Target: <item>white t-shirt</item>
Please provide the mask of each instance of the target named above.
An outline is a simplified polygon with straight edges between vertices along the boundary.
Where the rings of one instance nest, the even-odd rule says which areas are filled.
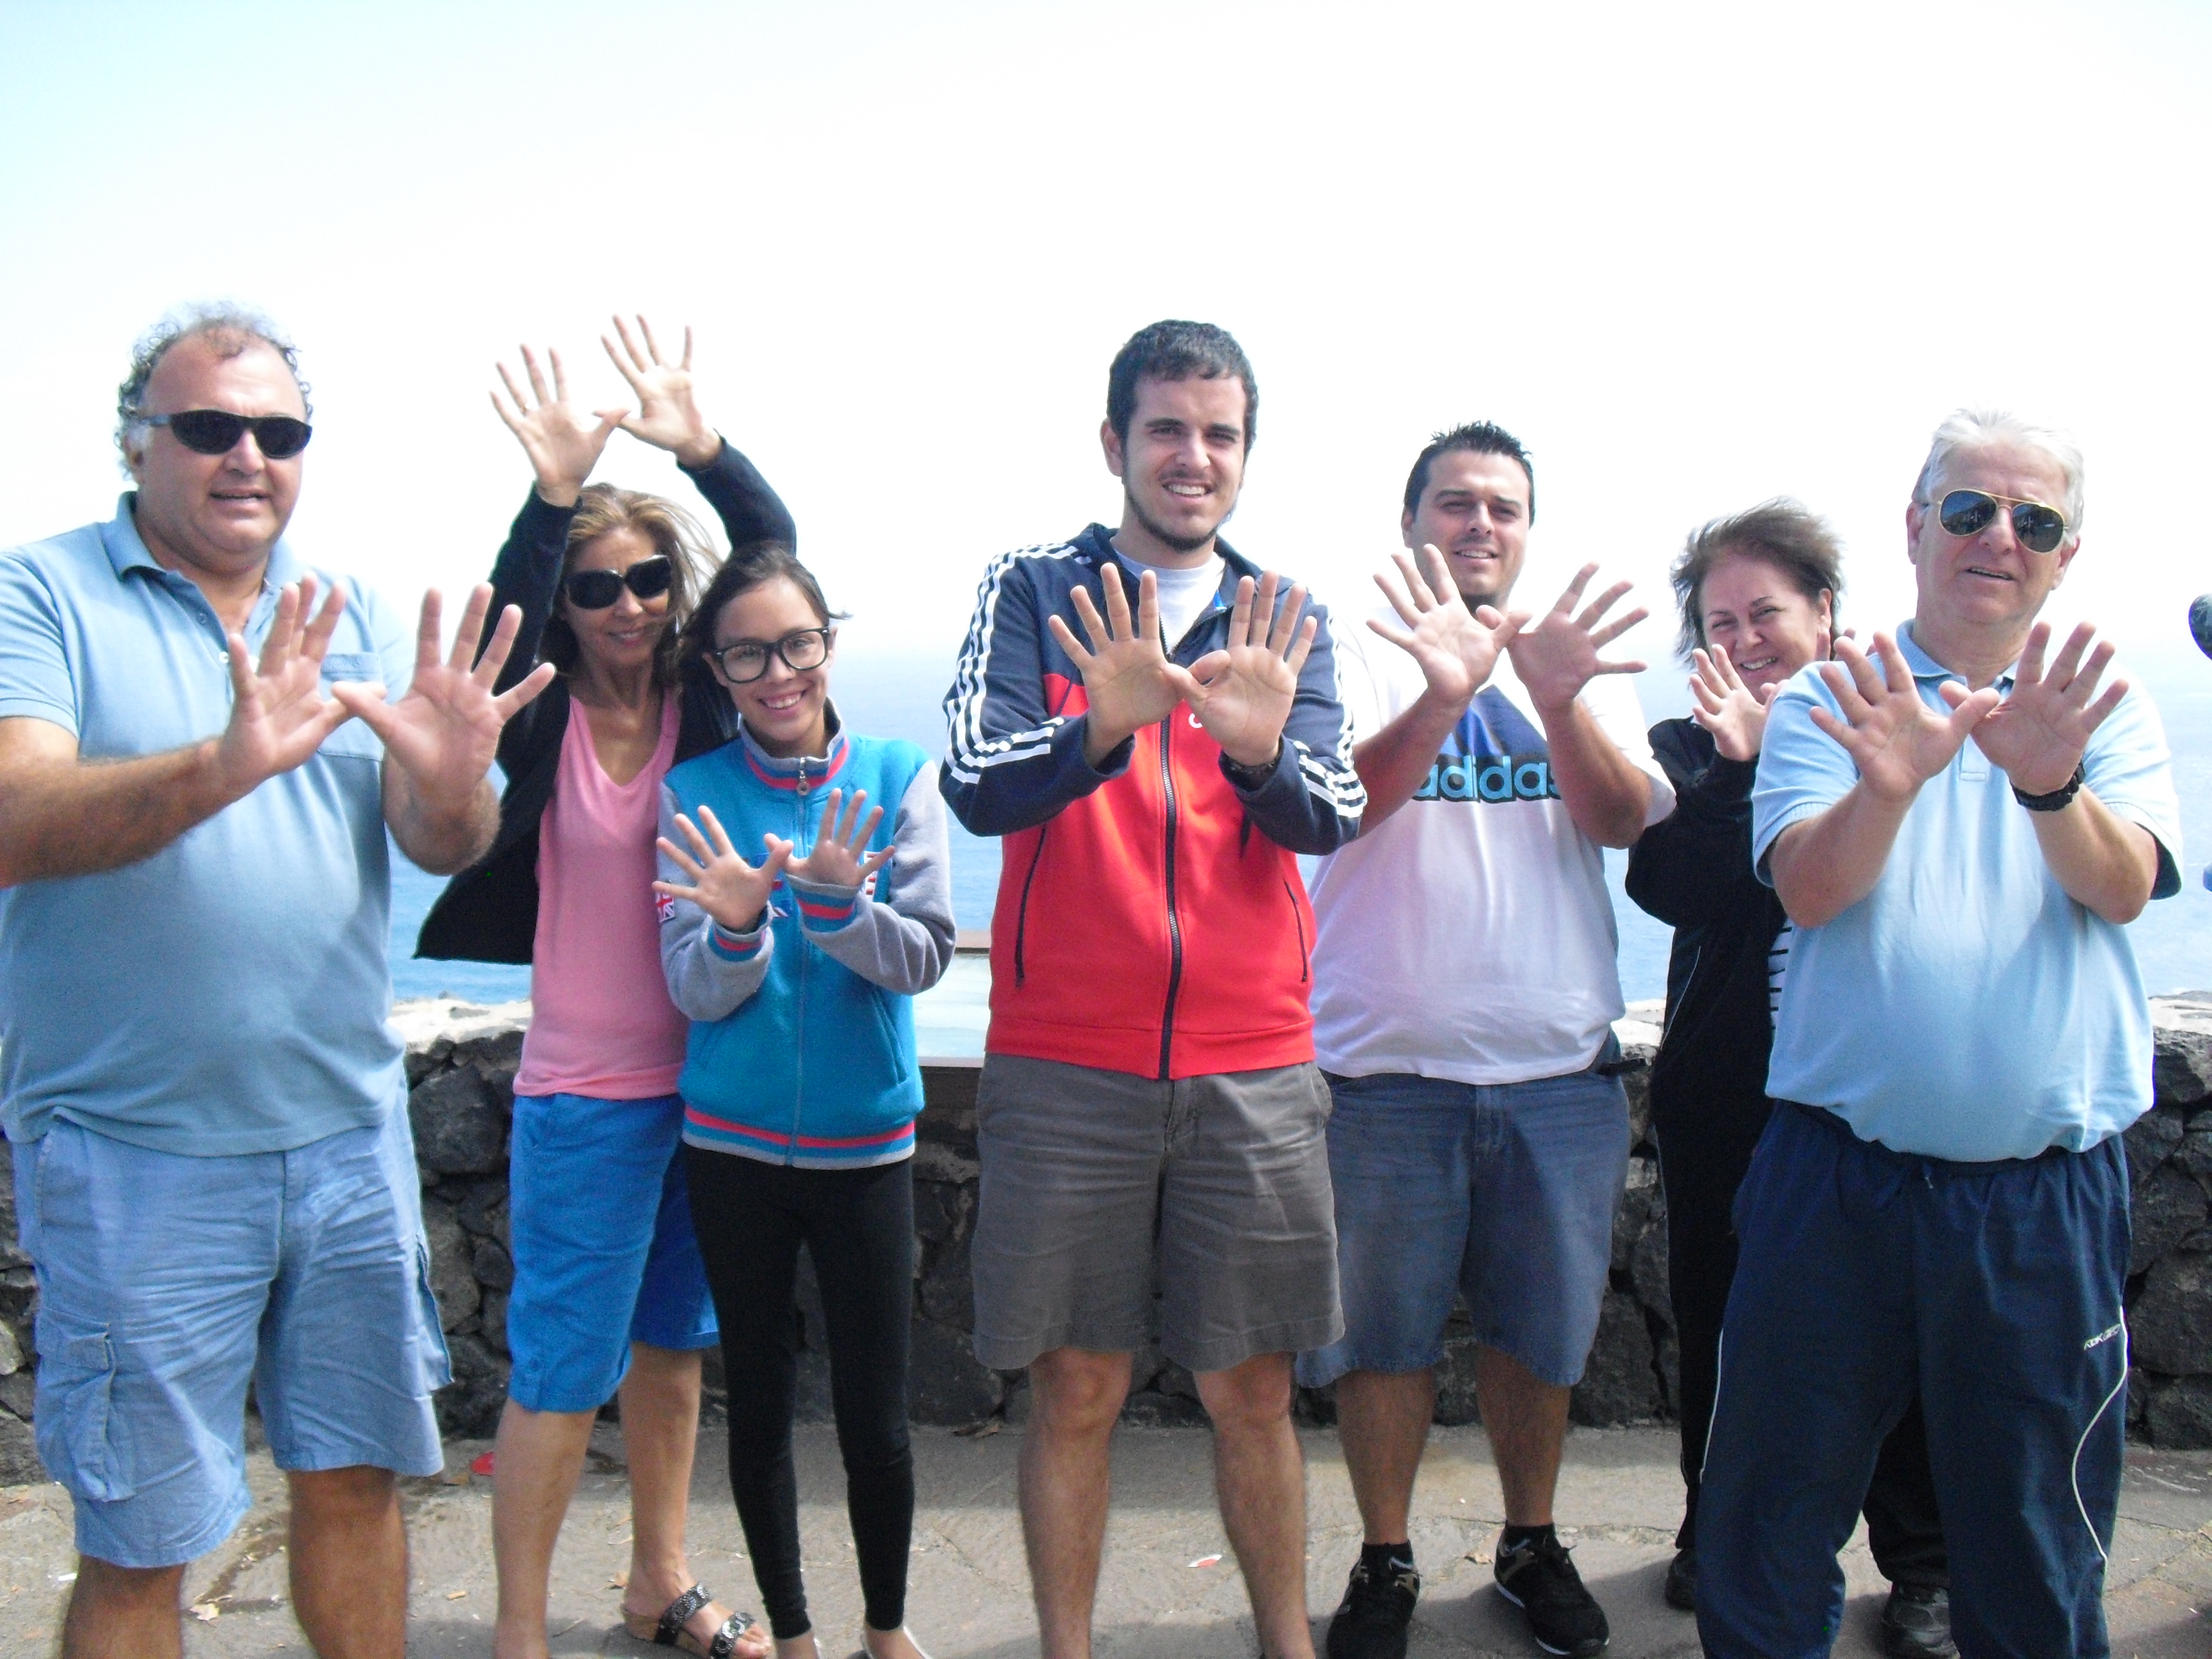
[[[1590,1063],[1624,1006],[1616,968],[1617,933],[1600,848],[1577,830],[1552,787],[1543,727],[1508,658],[1502,657],[1415,796],[1370,832],[1322,860],[1310,888],[1317,926],[1311,1001],[1320,1066],[1344,1076],[1405,1073],[1473,1084],[1512,1083],[1571,1073]],[[1425,680],[1411,655],[1359,625],[1334,634],[1340,697],[1358,740],[1370,736],[1419,699]],[[1594,678],[1580,699],[1605,733],[1653,782],[1647,824],[1671,812],[1674,792],[1651,754],[1637,695],[1624,675]]]
[[[1144,564],[1133,560],[1141,573],[1148,570],[1155,576],[1159,617],[1168,649],[1172,652],[1200,614],[1214,601],[1224,574],[1224,561],[1218,554],[1202,566],[1187,568],[1173,568]],[[1137,596],[1129,595],[1133,611]]]

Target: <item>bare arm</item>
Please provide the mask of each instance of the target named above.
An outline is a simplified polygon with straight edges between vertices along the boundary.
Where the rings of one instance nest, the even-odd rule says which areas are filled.
[[[1642,606],[1607,622],[1605,613],[1629,592],[1629,583],[1617,583],[1577,613],[1575,607],[1598,567],[1591,563],[1582,568],[1548,613],[1515,636],[1510,647],[1516,669],[1544,726],[1553,776],[1571,820],[1582,833],[1601,846],[1626,849],[1641,836],[1650,800],[1650,779],[1604,732],[1587,708],[1578,701],[1583,689],[1597,674],[1641,672],[1644,663],[1602,661],[1598,651],[1647,616]]]
[[[151,856],[266,780],[303,763],[350,713],[340,702],[320,696],[321,661],[344,604],[336,590],[315,615],[316,583],[310,575],[283,592],[259,662],[250,664],[241,635],[228,638],[234,696],[231,720],[219,736],[168,752],[125,760],[83,760],[75,735],[61,726],[33,717],[0,719],[0,886],[86,874],[121,867]]]
[[[2033,815],[2040,848],[2046,864],[2068,896],[2107,921],[2123,925],[2136,919],[2150,900],[2159,866],[2158,842],[2148,830],[2115,814],[2085,787],[2065,809]]]
[[[1354,749],[1354,763],[1367,795],[1367,806],[1362,819],[1363,833],[1370,831],[1402,806],[1425,781],[1466,706],[1425,688],[1415,702]]]

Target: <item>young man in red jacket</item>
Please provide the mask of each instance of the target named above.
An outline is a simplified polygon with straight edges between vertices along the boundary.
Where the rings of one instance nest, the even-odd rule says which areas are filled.
[[[1002,1370],[1029,1366],[1033,1401],[1020,1466],[1024,1528],[1046,1659],[1085,1659],[1107,1505],[1109,1439],[1131,1381],[1132,1353],[1150,1345],[1191,1370],[1216,1430],[1218,1499],[1267,1656],[1309,1659],[1302,1460],[1290,1420],[1292,1356],[1341,1332],[1324,1128],[1329,1097],[1315,1067],[1307,999],[1312,920],[1294,854],[1326,853],[1355,836],[1362,807],[1323,611],[1218,539],[1238,494],[1256,416],[1256,384],[1241,348],[1218,327],[1171,320],[1140,331],[1114,361],[1101,443],[1126,492],[1121,526],[1002,556],[987,571],[951,692],[944,792],[963,824],[1006,841],[993,939],[992,1021],[977,1103],[982,1194],[973,1249],[977,1358]]]

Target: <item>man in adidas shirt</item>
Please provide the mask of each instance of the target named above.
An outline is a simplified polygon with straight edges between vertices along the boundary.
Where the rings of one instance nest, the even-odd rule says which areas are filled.
[[[1523,447],[1499,427],[1480,422],[1440,434],[1418,458],[1406,489],[1398,574],[1382,580],[1396,613],[1339,636],[1339,676],[1369,803],[1361,839],[1324,860],[1311,892],[1317,921],[1313,1004],[1317,1054],[1334,1097],[1328,1135],[1346,1334],[1298,1362],[1303,1383],[1335,1384],[1341,1436],[1366,1540],[1327,1642],[1330,1659],[1401,1659],[1419,1583],[1407,1540],[1412,1491],[1432,1411],[1443,1328],[1457,1292],[1466,1293],[1477,1341],[1476,1389],[1504,1488],[1507,1527],[1496,1552],[1496,1578],[1547,1652],[1587,1656],[1606,1645],[1607,1624],[1554,1534],[1552,1507],[1571,1387],[1580,1377],[1598,1322],[1631,1138],[1611,1023],[1623,1012],[1601,848],[1626,847],[1672,809],[1674,791],[1651,756],[1626,663],[1603,660],[1601,649],[1645,613],[1608,617],[1626,584],[1585,602],[1590,565],[1540,617],[1508,610],[1534,519],[1533,474]]]

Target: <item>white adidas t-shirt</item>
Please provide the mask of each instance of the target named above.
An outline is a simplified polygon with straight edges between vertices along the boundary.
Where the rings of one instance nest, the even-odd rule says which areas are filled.
[[[1133,560],[1141,573],[1149,571],[1155,578],[1159,618],[1168,649],[1172,652],[1202,612],[1214,601],[1224,579],[1225,562],[1218,554],[1203,565],[1184,569],[1147,565]],[[1135,608],[1137,595],[1129,595],[1132,610]]]
[[[1590,1063],[1623,1006],[1616,966],[1617,933],[1600,848],[1577,830],[1553,789],[1543,727],[1508,658],[1502,657],[1419,792],[1382,823],[1321,862],[1310,888],[1317,923],[1311,1003],[1320,1066],[1344,1076],[1406,1073],[1476,1085],[1517,1082],[1573,1072]],[[1425,680],[1410,654],[1357,624],[1334,634],[1341,700],[1359,740],[1371,735],[1419,698]],[[1674,792],[1651,754],[1636,691],[1625,675],[1594,678],[1581,698],[1604,732],[1653,781],[1647,823],[1672,811]]]

